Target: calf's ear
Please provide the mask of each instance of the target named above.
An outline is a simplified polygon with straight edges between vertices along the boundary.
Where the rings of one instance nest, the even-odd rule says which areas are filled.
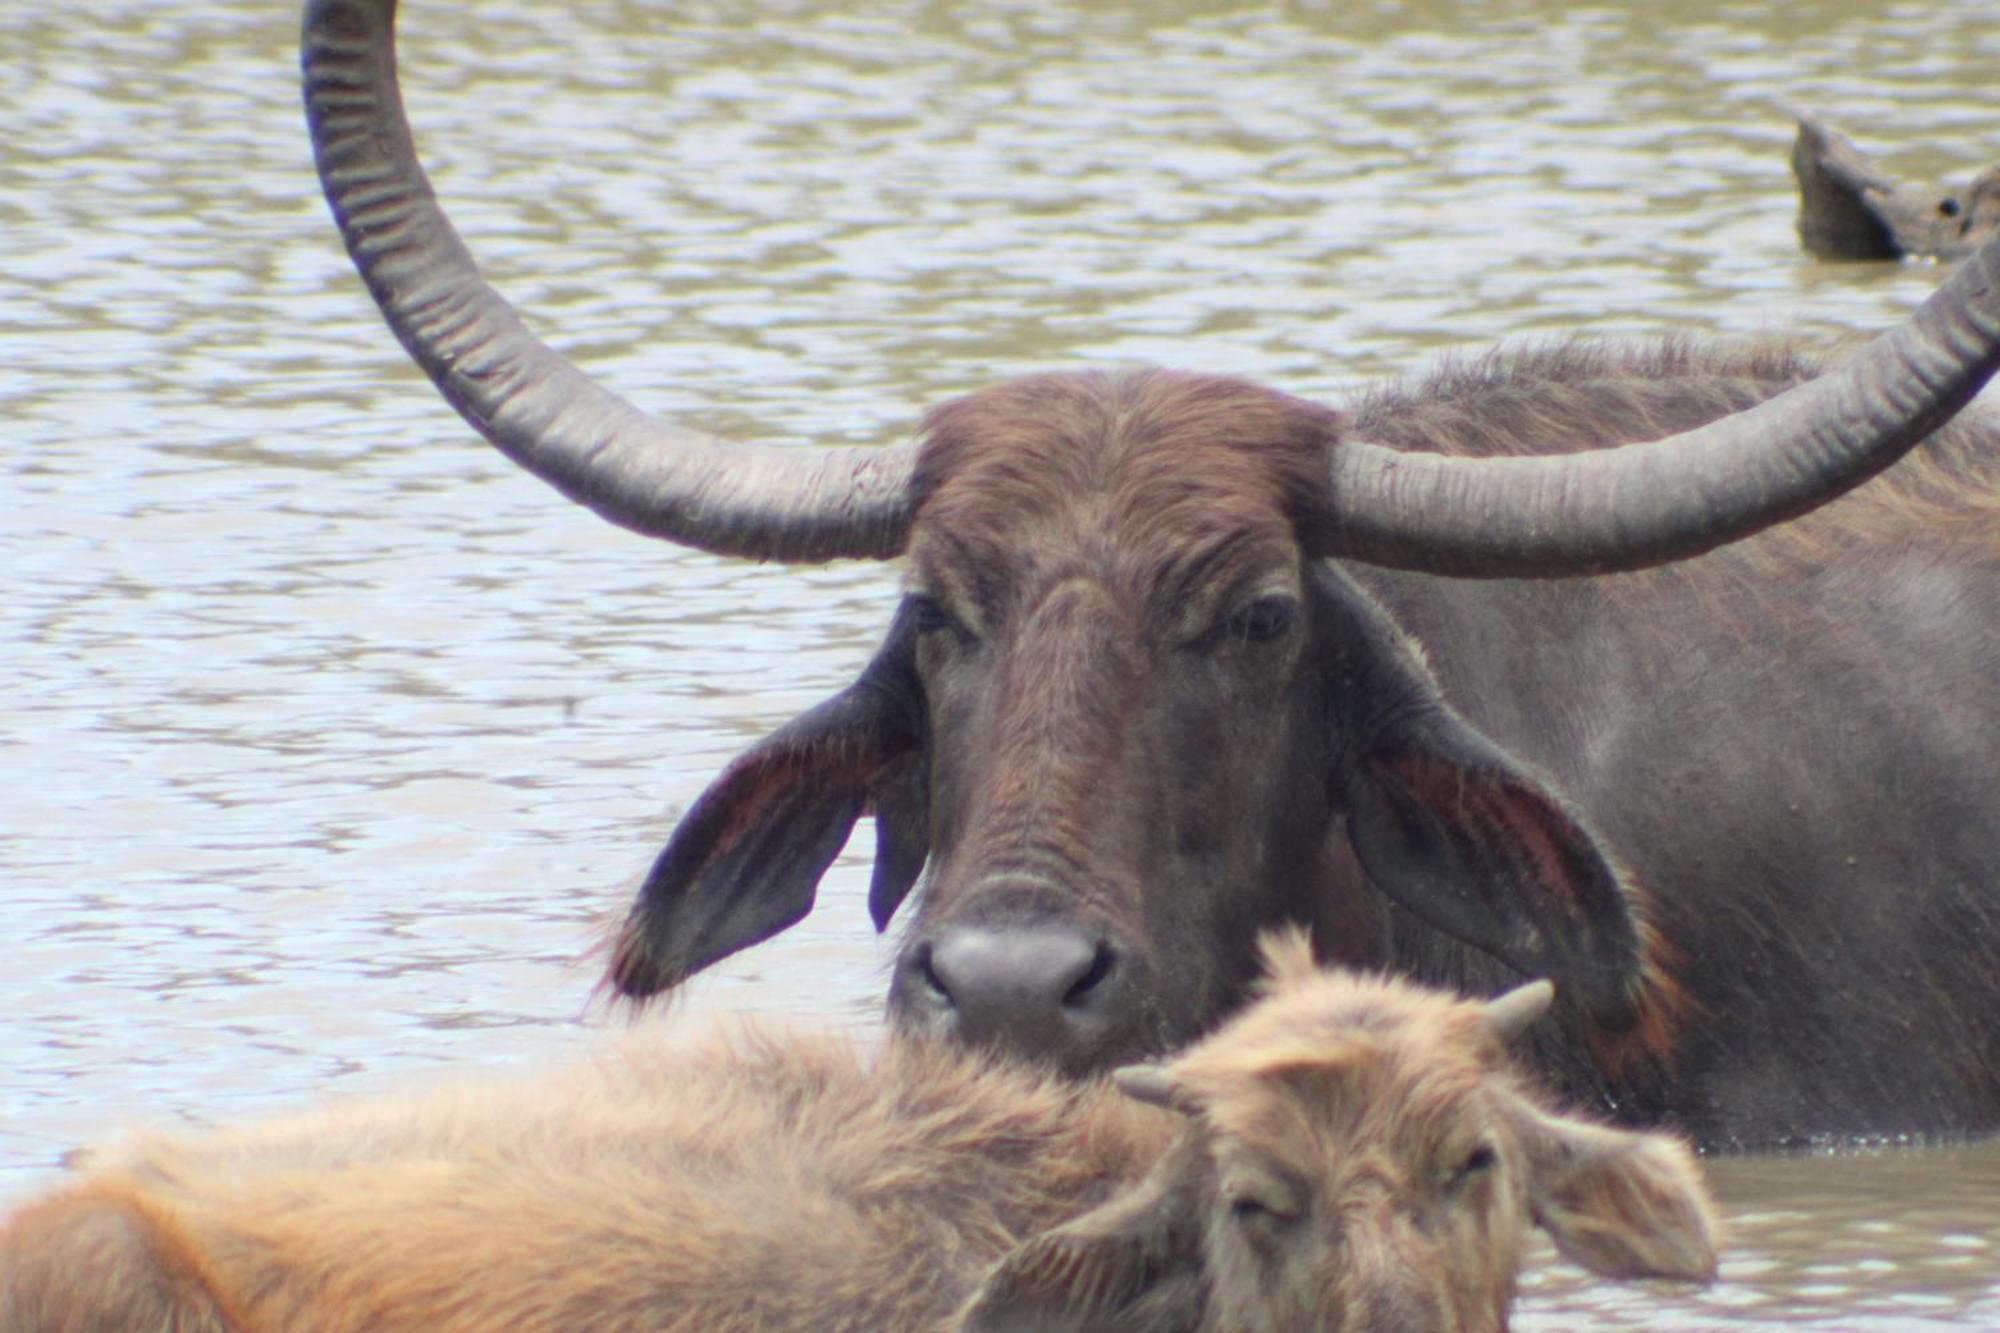
[[[1509,1115],[1529,1156],[1528,1192],[1532,1214],[1567,1258],[1600,1275],[1616,1278],[1665,1277],[1708,1283],[1716,1277],[1719,1228],[1702,1174],[1686,1144],[1667,1134],[1624,1131],[1550,1113],[1510,1093]]]
[[[999,1262],[965,1305],[953,1327],[977,1333],[1184,1333],[1200,1323],[1202,1279],[1200,1241],[1208,1167],[1199,1150],[1186,1140],[1174,1149],[1133,1189],[1091,1211],[1025,1241]]]
[[[855,685],[800,716],[734,760],[685,814],[648,874],[613,943],[607,983],[620,994],[640,1000],[672,987],[716,961],[784,930],[807,914],[822,875],[845,843],[859,815],[872,804],[878,809],[879,850],[871,906],[882,926],[923,865],[926,839],[921,771],[921,747],[905,691],[897,680],[901,635],[895,635]]]

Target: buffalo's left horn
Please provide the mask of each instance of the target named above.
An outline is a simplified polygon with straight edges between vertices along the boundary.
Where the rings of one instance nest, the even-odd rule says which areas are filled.
[[[1976,251],[1906,324],[1879,337],[1837,369],[1748,409],[1668,438],[1582,453],[1525,457],[1467,458],[1403,451],[1357,441],[1337,445],[1331,460],[1331,553],[1392,567],[1465,577],[1558,577],[1637,569],[1699,554],[1832,500],[1893,463],[1972,398],[2000,366],[2000,236]]]
[[[1546,979],[1539,979],[1514,988],[1487,1001],[1482,1009],[1482,1019],[1489,1031],[1503,1043],[1509,1043],[1519,1038],[1548,1012],[1555,995],[1554,985]]]
[[[473,427],[518,463],[608,519],[640,532],[720,554],[797,561],[893,556],[903,548],[908,524],[912,447],[816,449],[747,447],[658,421],[595,383],[527,330],[514,310],[483,279],[439,205],[418,161],[397,86],[394,49],[395,0],[308,0],[303,24],[302,57],[307,112],[319,174],[350,254],[394,332],[447,399]]]

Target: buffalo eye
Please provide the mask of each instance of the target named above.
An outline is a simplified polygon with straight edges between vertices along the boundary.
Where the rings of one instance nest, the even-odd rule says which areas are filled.
[[[936,598],[921,593],[908,596],[907,604],[914,631],[921,637],[946,631],[962,640],[972,638],[962,621],[955,616]]]
[[[1452,1180],[1453,1185],[1462,1185],[1493,1169],[1497,1163],[1497,1154],[1490,1144],[1481,1143],[1473,1147],[1462,1160]]]
[[[1232,1219],[1240,1224],[1267,1223],[1276,1216],[1262,1201],[1253,1197],[1241,1196],[1230,1200],[1230,1211]]]
[[[1945,197],[1938,206],[1938,212],[1946,218],[1958,216],[1960,209],[1959,201],[1952,197]]]
[[[1291,596],[1273,594],[1257,597],[1234,613],[1228,626],[1231,637],[1247,643],[1264,643],[1277,639],[1289,631],[1297,618],[1298,604]]]
[[[1255,1232],[1268,1234],[1299,1218],[1304,1210],[1302,1191],[1277,1174],[1261,1169],[1233,1172],[1222,1184],[1221,1193],[1233,1223]]]

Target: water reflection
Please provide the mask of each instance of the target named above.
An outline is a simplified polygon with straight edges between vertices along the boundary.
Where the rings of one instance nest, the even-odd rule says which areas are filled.
[[[295,93],[295,18],[282,5],[92,2],[0,12],[0,428],[7,446],[0,610],[0,868],[0,1197],[28,1188],[74,1146],[134,1120],[218,1117],[447,1060],[512,1059],[568,1044],[591,1022],[592,941],[682,807],[739,746],[844,683],[866,658],[894,594],[893,569],[783,570],[722,562],[638,541],[570,508],[475,445],[406,366],[348,271],[313,184]],[[1892,323],[1930,288],[1928,269],[1816,266],[1797,255],[1785,153],[1793,104],[1836,110],[1899,175],[1947,179],[1995,155],[1990,80],[2000,43],[1983,4],[1591,7],[1514,0],[1357,6],[893,4],[864,16],[815,2],[697,6],[408,3],[411,114],[452,211],[492,276],[570,351],[642,403],[736,434],[805,441],[892,439],[924,404],[1008,373],[1085,362],[1170,361],[1324,395],[1496,337],[1568,332],[1842,332]],[[2000,1155],[1971,1150],[1718,1164],[1738,1237],[1724,1286],[1700,1296],[1600,1288],[1553,1267],[1531,1285],[1524,1326],[1741,1325],[1995,1322]],[[706,978],[687,1004],[872,1015],[887,954],[866,928],[864,833],[801,928]]]

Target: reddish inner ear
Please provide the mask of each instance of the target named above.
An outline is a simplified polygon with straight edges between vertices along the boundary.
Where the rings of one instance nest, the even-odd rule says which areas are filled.
[[[1589,917],[1603,910],[1616,910],[1615,890],[1587,832],[1557,804],[1505,772],[1461,764],[1419,751],[1374,752],[1362,761],[1372,779],[1395,792],[1401,801],[1428,813],[1438,823],[1460,857],[1529,902],[1570,915]]]
[[[801,755],[796,750],[753,754],[738,759],[715,785],[719,791],[726,792],[727,800],[719,803],[722,817],[709,828],[709,854],[722,855],[729,853],[744,835],[760,827],[777,800],[810,779]]]
[[[801,793],[850,793],[860,800],[890,762],[877,747],[860,745],[849,737],[814,738],[798,746],[755,751],[738,758],[714,786],[722,817],[708,828],[708,853],[713,856],[729,855],[746,835],[764,836],[768,821]]]
[[[1360,759],[1349,822],[1350,839],[1371,881],[1382,893],[1432,926],[1530,976],[1547,976],[1600,1025],[1621,1029],[1630,1025],[1644,966],[1640,918],[1615,868],[1586,826],[1551,793],[1489,746],[1430,735],[1411,745],[1383,746]]]

